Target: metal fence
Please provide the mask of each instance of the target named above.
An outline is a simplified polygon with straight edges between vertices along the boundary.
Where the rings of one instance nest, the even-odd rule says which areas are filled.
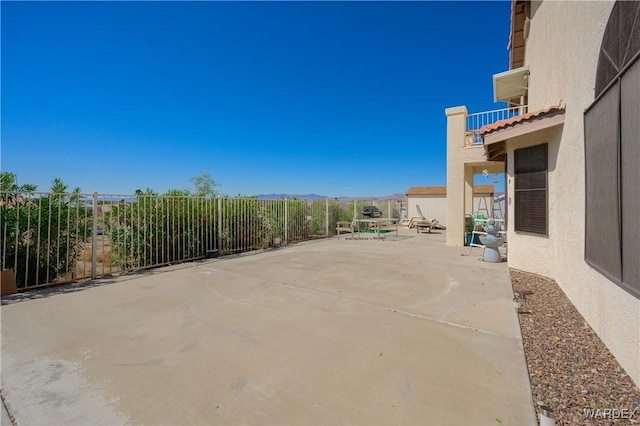
[[[389,217],[400,217],[401,201],[351,200],[325,199],[312,201],[292,199],[266,200],[250,197],[204,197],[186,196],[55,193],[39,192],[0,192],[0,269],[13,269],[18,289],[27,289],[47,285],[87,280],[213,256],[237,253],[334,235],[337,222],[360,216],[365,205],[375,205]]]
[[[476,113],[467,115],[466,122],[467,140],[466,145],[482,146],[483,140],[480,131],[484,126],[495,123],[499,121],[506,120],[527,113],[528,109],[527,104],[522,106],[512,107]]]

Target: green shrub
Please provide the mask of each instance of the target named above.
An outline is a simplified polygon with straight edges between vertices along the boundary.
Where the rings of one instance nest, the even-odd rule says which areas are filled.
[[[2,172],[0,178],[1,187],[0,220],[0,239],[2,243],[0,261],[0,269],[14,269],[16,283],[19,288],[63,280],[74,268],[87,233],[88,219],[84,208],[78,201],[77,192],[72,194],[57,192],[66,190],[66,186],[58,179],[54,179],[53,193],[36,193],[34,185],[17,186],[17,178],[14,173]]]

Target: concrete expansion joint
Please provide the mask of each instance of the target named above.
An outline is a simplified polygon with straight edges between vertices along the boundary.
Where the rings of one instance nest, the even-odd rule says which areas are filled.
[[[1,389],[0,390],[0,398],[2,406],[1,409],[3,411],[2,415],[3,419],[1,420],[4,420],[5,415],[8,416],[8,417],[10,421],[13,426],[17,426],[18,425],[16,420],[9,409],[4,396]]]
[[[522,339],[517,337],[504,334],[476,327],[469,326],[453,322],[442,320],[436,318],[414,313],[403,311],[399,311],[395,309],[390,308],[386,309],[394,313],[399,313],[403,315],[426,320],[453,327],[464,329],[481,333],[514,340],[518,341],[522,341]]]
[[[284,286],[291,287],[290,284],[297,281],[301,278],[308,278],[313,274],[317,274],[323,269],[318,269],[300,276],[300,277],[287,281],[276,281],[250,275],[233,271],[223,269],[219,269],[203,268],[208,270],[218,272],[222,272],[238,276],[240,277],[247,278],[269,284],[274,285]],[[294,288],[303,289],[305,288],[297,287],[293,286]]]
[[[262,278],[250,276],[236,272],[224,271],[228,273],[257,280],[269,284],[288,288],[294,290],[323,297],[327,297],[347,303],[351,304],[385,311],[399,314],[419,319],[430,321],[449,326],[504,338],[520,341],[523,339],[513,336],[507,335],[484,329],[442,320],[424,315],[396,309],[391,307],[373,304],[353,299],[346,298],[341,295],[336,295],[312,289],[296,286],[292,280],[282,282],[269,280]]]

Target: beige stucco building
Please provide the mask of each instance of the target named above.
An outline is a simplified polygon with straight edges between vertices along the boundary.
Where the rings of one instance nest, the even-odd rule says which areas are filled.
[[[506,101],[511,109],[498,121],[487,120],[474,127],[469,125],[469,114],[464,106],[447,108],[447,185],[450,189],[447,198],[447,245],[462,245],[464,214],[469,212],[472,177],[482,168],[506,172],[508,262],[510,267],[553,278],[636,383],[640,385],[640,184],[640,17],[640,1],[603,1],[589,2],[516,0],[512,2],[510,70],[497,70],[494,79],[494,101]]]
[[[437,219],[440,225],[447,226],[447,186],[429,186],[427,187],[411,187],[406,192],[408,218],[419,218],[418,206],[425,217],[429,219]],[[475,185],[473,188],[473,212],[481,211],[492,212],[494,203],[494,185]]]

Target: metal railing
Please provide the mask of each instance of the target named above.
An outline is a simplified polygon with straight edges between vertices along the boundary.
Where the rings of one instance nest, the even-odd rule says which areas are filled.
[[[27,289],[47,285],[80,281],[121,274],[138,270],[204,258],[208,256],[238,253],[334,235],[338,221],[351,219],[361,213],[365,205],[375,205],[390,217],[399,217],[400,201],[393,201],[324,199],[312,201],[292,199],[266,200],[250,197],[206,197],[141,194],[132,195],[29,192],[0,192],[0,270],[13,269],[18,289]]]
[[[483,144],[482,137],[479,132],[481,128],[487,125],[495,123],[499,121],[505,120],[524,114],[528,111],[528,106],[524,105],[525,106],[520,106],[481,112],[467,115],[466,122],[467,139],[466,144],[473,146],[478,146]]]

